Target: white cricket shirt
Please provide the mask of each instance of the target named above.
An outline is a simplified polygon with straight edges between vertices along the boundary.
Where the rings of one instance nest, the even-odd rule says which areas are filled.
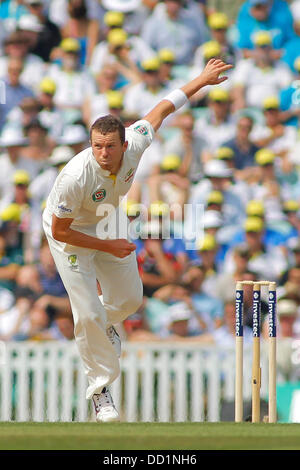
[[[120,197],[124,197],[131,187],[138,164],[144,151],[151,143],[155,134],[152,124],[145,120],[139,120],[125,130],[125,136],[128,146],[123,158],[122,165],[116,177],[112,178],[109,171],[103,170],[97,162],[90,147],[81,152],[71,159],[59,174],[49,195],[43,217],[47,225],[51,227],[52,213],[61,218],[73,218],[71,228],[90,235],[97,236],[97,225],[104,216],[96,213],[100,205],[109,204],[116,209],[120,203]]]

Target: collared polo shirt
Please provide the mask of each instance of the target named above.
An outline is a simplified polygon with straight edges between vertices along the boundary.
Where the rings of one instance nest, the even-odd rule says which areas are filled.
[[[95,236],[97,232],[97,225],[105,215],[98,210],[102,204],[109,204],[111,208],[118,208],[121,200],[128,192],[132,184],[136,170],[143,152],[151,143],[154,137],[154,129],[148,121],[141,119],[126,129],[125,136],[128,146],[123,158],[121,167],[115,178],[108,170],[103,170],[97,162],[90,147],[81,152],[71,159],[59,174],[47,200],[44,216],[45,221],[51,226],[52,213],[61,218],[74,218],[70,228]]]

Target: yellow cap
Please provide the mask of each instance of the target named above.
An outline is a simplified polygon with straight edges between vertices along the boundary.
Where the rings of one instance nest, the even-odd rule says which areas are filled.
[[[79,41],[73,38],[65,38],[67,39],[63,39],[60,44],[61,49],[66,52],[78,52],[80,48],[80,44]]]
[[[1,220],[5,222],[9,221],[13,221],[19,223],[21,219],[21,208],[18,204],[14,203],[12,203],[3,210],[0,215]]]
[[[125,44],[128,36],[126,31],[120,28],[118,28],[110,30],[107,36],[107,40],[109,43],[110,44],[114,46],[121,46]]]
[[[273,109],[279,109],[279,99],[276,97],[278,96],[268,96],[270,97],[266,97],[263,102],[263,108],[264,110]]]
[[[161,201],[157,201],[150,204],[150,214],[153,216],[157,217],[165,215],[169,213],[169,207],[165,202]]]
[[[300,206],[298,202],[294,200],[288,200],[283,203],[283,206],[284,212],[296,212],[298,211]]]
[[[121,92],[113,90],[109,90],[106,94],[107,101],[109,108],[114,109],[114,108],[117,109],[123,108],[123,95]]]
[[[262,202],[258,200],[252,200],[250,201],[249,201],[246,207],[246,213],[248,216],[252,216],[263,217],[265,212],[264,207]]]
[[[228,91],[219,87],[218,87],[210,90],[208,94],[208,98],[213,101],[221,101],[225,102],[229,101],[230,96],[229,95]]]
[[[229,147],[225,147],[225,146],[223,147],[219,147],[216,152],[216,158],[222,160],[228,160],[233,159],[234,155],[234,151]]]
[[[142,62],[141,65],[143,70],[146,71],[155,71],[159,70],[160,65],[160,61],[158,57],[153,57]]]
[[[40,90],[45,93],[49,94],[54,95],[56,90],[56,84],[53,79],[45,77],[40,83],[39,86]]]
[[[262,218],[258,217],[250,217],[246,219],[244,226],[245,231],[248,232],[260,232],[263,230],[264,226],[264,224]]]
[[[161,169],[165,171],[175,170],[179,168],[181,164],[181,160],[179,156],[175,154],[169,154],[164,157],[163,157],[160,167],[161,165]]]
[[[122,12],[116,11],[107,11],[104,16],[104,22],[107,26],[111,26],[120,27],[123,25],[124,21],[124,15]]]
[[[213,191],[211,192],[210,192],[207,198],[207,204],[222,204],[224,200],[224,198],[222,192],[218,191]]]
[[[300,72],[300,56],[296,58],[294,62],[294,68],[298,71]]]
[[[229,23],[228,18],[226,14],[221,12],[216,12],[209,15],[208,20],[208,24],[211,29],[227,29],[229,25]]]
[[[209,41],[203,44],[203,55],[205,59],[211,59],[211,58],[219,56],[221,53],[221,48],[220,44],[216,41]]]
[[[216,240],[214,236],[210,234],[206,233],[203,238],[197,241],[196,242],[196,246],[197,250],[202,251],[207,251],[214,250],[217,246]]]
[[[18,170],[14,173],[13,178],[13,182],[15,185],[22,184],[29,185],[30,181],[30,177],[28,173],[24,170]]]
[[[133,200],[126,199],[128,200],[122,204],[125,211],[128,216],[135,217],[139,215],[141,211],[140,208],[140,204]]]
[[[258,150],[255,154],[255,159],[257,163],[261,166],[263,166],[271,164],[274,162],[275,156],[274,152],[272,150],[265,148]]]
[[[169,62],[173,63],[175,60],[175,56],[174,52],[171,49],[165,48],[159,50],[158,55],[159,60],[163,63],[165,62]]]
[[[254,44],[259,47],[260,46],[267,46],[272,44],[272,38],[271,34],[267,31],[260,31],[254,35]]]

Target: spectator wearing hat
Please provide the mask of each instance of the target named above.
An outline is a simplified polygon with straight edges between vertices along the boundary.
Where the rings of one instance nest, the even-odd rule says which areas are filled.
[[[184,205],[187,201],[189,193],[189,181],[186,176],[181,174],[180,170],[182,162],[180,156],[176,154],[168,154],[163,156],[160,165],[160,173],[156,175],[152,175],[148,180],[149,194],[150,201],[154,202],[159,200],[167,204],[171,207],[171,217],[182,222],[184,211]]]
[[[109,90],[104,93],[97,94],[87,100],[84,109],[84,119],[88,127],[92,125],[95,120],[100,117],[105,115],[110,114],[119,118],[124,108],[123,102],[124,100],[124,96],[122,92],[117,90]]]
[[[16,279],[19,269],[24,263],[23,236],[19,229],[21,218],[21,207],[15,203],[11,203],[1,210],[0,217],[1,226],[0,227],[0,235],[3,239],[2,256],[0,263],[1,267],[0,270],[0,275],[5,284],[2,285],[13,292],[16,286]]]
[[[182,86],[183,82],[182,78],[180,76],[180,70],[183,68],[175,65],[176,61],[176,57],[174,52],[168,48],[164,48],[159,50],[157,55],[159,59],[160,63],[160,67],[159,71],[160,79],[162,83],[171,87],[175,89]]]
[[[292,81],[288,87],[281,90],[279,95],[280,107],[281,113],[280,114],[282,122],[287,126],[293,126],[297,127],[299,124],[300,111],[299,100],[299,90],[300,68],[300,55],[294,60],[294,76],[295,80]],[[299,41],[300,43],[300,36]]]
[[[284,219],[281,206],[281,200],[293,199],[298,194],[298,175],[296,170],[292,164],[286,158],[276,159],[276,155],[271,149],[263,148],[256,153],[255,158],[256,162],[259,166],[259,170],[256,176],[256,180],[251,185],[251,190],[255,198],[265,201],[266,217],[269,223],[272,221],[281,221]]]
[[[33,160],[29,159],[24,156],[24,147],[28,144],[28,140],[24,135],[19,128],[6,128],[3,132],[0,139],[0,146],[3,149],[0,155],[1,170],[0,177],[0,199],[7,202],[12,200],[13,188],[12,182],[14,173],[18,170],[25,170],[29,175],[32,180],[38,173],[40,169],[39,165]]]
[[[7,73],[9,59],[23,59],[23,66],[20,78],[20,83],[28,88],[36,90],[39,81],[45,72],[45,65],[44,61],[30,50],[29,42],[27,37],[23,31],[17,30],[10,34],[6,39],[4,43],[4,54],[0,58],[0,78],[4,78]]]
[[[214,12],[209,15],[207,20],[211,37],[211,41],[199,46],[195,52],[193,63],[194,67],[198,70],[204,67],[206,62],[213,57],[220,57],[228,63],[235,64],[236,60],[236,51],[229,41],[227,36],[229,25],[229,20],[226,14],[222,12]]]
[[[87,148],[88,144],[88,134],[86,128],[82,122],[78,122],[78,123],[67,125],[64,128],[62,134],[58,140],[58,145],[69,146],[76,154]]]
[[[37,95],[40,106],[40,110],[38,114],[38,118],[42,124],[47,129],[49,137],[55,142],[57,142],[57,140],[63,131],[64,123],[65,125],[62,111],[57,108],[54,102],[54,98],[56,91],[56,85],[54,80],[46,76],[42,80],[39,85],[39,89]]]
[[[237,25],[238,37],[237,46],[243,50],[245,57],[249,57],[254,48],[253,40],[253,36],[260,30],[268,31],[272,38],[274,49],[279,50],[294,36],[292,15],[286,2],[279,0],[272,1],[270,0],[249,0],[242,5],[237,18]]]
[[[136,53],[133,47],[127,32],[121,28],[112,28],[108,33],[106,39],[102,41],[95,47],[91,61],[90,70],[94,77],[97,77],[103,67],[108,64],[113,64],[118,73],[118,87],[123,87],[129,84],[138,82],[140,79],[140,72],[138,66],[139,62],[143,60],[142,55]],[[144,57],[150,56],[150,51],[146,52]]]
[[[241,115],[237,121],[236,126],[236,131],[234,137],[224,143],[224,146],[232,149],[233,153],[234,168],[240,171],[235,171],[235,177],[239,179],[247,179],[249,173],[248,169],[253,167],[255,164],[255,154],[260,148],[251,141],[250,137],[254,122],[252,117],[249,115]]]
[[[265,208],[263,201],[259,200],[251,199],[246,206],[246,217],[253,217],[262,219],[265,226],[263,241],[266,246],[276,246],[283,245],[286,241],[286,237],[285,233],[281,230],[277,229],[273,224],[269,224],[266,218]],[[245,243],[245,233],[244,229],[235,234],[230,244],[233,248],[236,244]]]
[[[205,272],[205,279],[203,282],[203,291],[209,295],[215,296],[214,285],[218,277],[220,270],[222,262],[222,250],[219,245],[216,237],[204,231],[203,237],[199,237],[196,241],[194,250],[188,250],[189,257],[192,264],[201,266]]]
[[[191,187],[189,202],[185,222],[185,229],[189,239],[195,239],[195,234],[203,229],[201,217],[195,218],[198,205],[205,206],[209,194],[213,191],[222,192],[224,203],[222,207],[223,225],[220,231],[222,235],[222,244],[226,244],[232,237],[234,232],[238,230],[242,222],[244,214],[244,206],[241,197],[234,188],[234,184],[232,184],[233,172],[229,169],[224,161],[214,159],[207,162],[204,166],[204,178],[196,184]]]
[[[196,51],[194,60],[190,69],[189,75],[191,79],[195,78],[198,75],[208,62],[209,60],[214,58],[223,60],[222,46],[217,40],[211,40],[204,43],[198,47]],[[207,105],[207,97],[212,87],[208,86],[204,89],[199,91],[193,98],[192,102],[195,107],[201,107]],[[232,84],[231,82],[232,70],[230,70],[228,75],[228,79],[225,83],[220,86],[216,87],[225,90],[230,91]]]
[[[282,272],[286,269],[287,263],[286,259],[279,246],[266,246],[264,242],[264,237],[265,225],[263,220],[258,217],[248,217],[244,223],[245,237],[245,241],[248,247],[249,255],[248,268],[257,274],[259,280],[265,280],[265,279],[277,281]],[[225,270],[232,271],[232,250],[229,250],[225,261]]]
[[[232,75],[233,110],[238,110],[247,107],[261,108],[263,101],[266,96],[277,96],[281,89],[285,88],[290,84],[292,77],[291,73],[286,64],[281,61],[272,58],[272,39],[271,34],[267,31],[258,31],[254,36],[254,42],[255,48],[250,59],[246,59],[239,61]]]
[[[252,141],[259,147],[266,147],[272,149],[278,156],[285,157],[291,148],[295,145],[297,134],[295,127],[290,126],[286,126],[282,123],[279,100],[277,96],[267,96],[263,101],[262,105],[263,107],[264,121],[263,125],[256,125],[251,134]]]
[[[142,62],[141,66],[142,68],[142,81],[128,89],[129,90],[125,93],[124,106],[129,113],[134,113],[140,116],[144,115],[163,98],[170,89],[165,84],[161,83],[159,74],[160,62],[157,56],[155,56]]]
[[[178,115],[176,122],[176,129],[179,131],[172,137],[166,139],[163,145],[165,155],[166,154],[173,154],[175,153],[179,155],[182,161],[180,173],[188,177],[191,183],[197,183],[203,174],[203,164],[208,155],[206,141],[204,135],[203,137],[195,133],[195,119],[192,112],[190,110],[186,110]]]
[[[221,46],[222,51],[221,52],[222,56],[226,62],[235,65],[239,55],[237,49],[233,46],[229,40],[228,35],[228,31],[230,27],[229,17],[223,12],[217,12],[219,11],[211,13],[208,17],[208,24],[210,31],[211,36],[213,40],[217,41]]]
[[[54,81],[56,86],[56,91],[54,97],[54,104],[64,112],[64,119],[68,122],[81,118],[82,108],[87,97],[95,94],[96,87],[94,81],[89,72],[80,69],[79,57],[80,51],[80,44],[75,38],[64,38],[60,44],[60,49],[62,53],[61,60],[61,65],[57,64],[52,64],[48,70],[48,77]]]
[[[39,34],[36,46],[30,50],[32,53],[38,56],[45,62],[49,62],[51,50],[59,44],[61,40],[61,34],[59,29],[56,24],[51,21],[45,13],[45,7],[44,0],[24,0],[24,4],[28,10],[29,14],[37,18],[39,23],[42,25],[42,29]]]
[[[89,65],[93,51],[99,39],[100,29],[98,20],[90,18],[89,19],[86,0],[68,0],[67,6],[68,18],[64,25],[61,28],[61,34],[63,38],[73,38],[77,40],[80,46],[79,59],[81,65]]]
[[[20,78],[22,73],[24,64],[22,59],[10,58],[8,62],[7,70],[7,74],[3,81],[5,85],[5,103],[2,103],[0,109],[0,132],[2,131],[7,119],[8,114],[12,109],[20,104],[25,97],[32,97],[33,93],[31,89],[21,84]]]
[[[201,117],[196,120],[195,127],[195,132],[206,140],[208,147],[208,149],[212,154],[229,139],[233,137],[235,133],[235,127],[232,116],[230,112],[230,95],[228,91],[219,86],[210,90],[207,97],[208,103],[208,113],[201,118]]]
[[[146,21],[142,33],[143,39],[156,51],[166,47],[170,48],[176,55],[176,63],[180,65],[189,64],[193,58],[194,50],[205,41],[207,36],[207,29],[205,23],[204,16],[199,8],[197,16],[192,8],[184,8],[183,0],[167,0],[162,4],[158,4]]]

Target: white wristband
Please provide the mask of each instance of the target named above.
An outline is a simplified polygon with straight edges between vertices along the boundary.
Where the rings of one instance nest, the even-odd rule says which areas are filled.
[[[175,109],[175,111],[177,110],[185,104],[188,100],[188,99],[185,93],[180,89],[175,89],[167,95],[164,99],[169,101],[174,105]]]

